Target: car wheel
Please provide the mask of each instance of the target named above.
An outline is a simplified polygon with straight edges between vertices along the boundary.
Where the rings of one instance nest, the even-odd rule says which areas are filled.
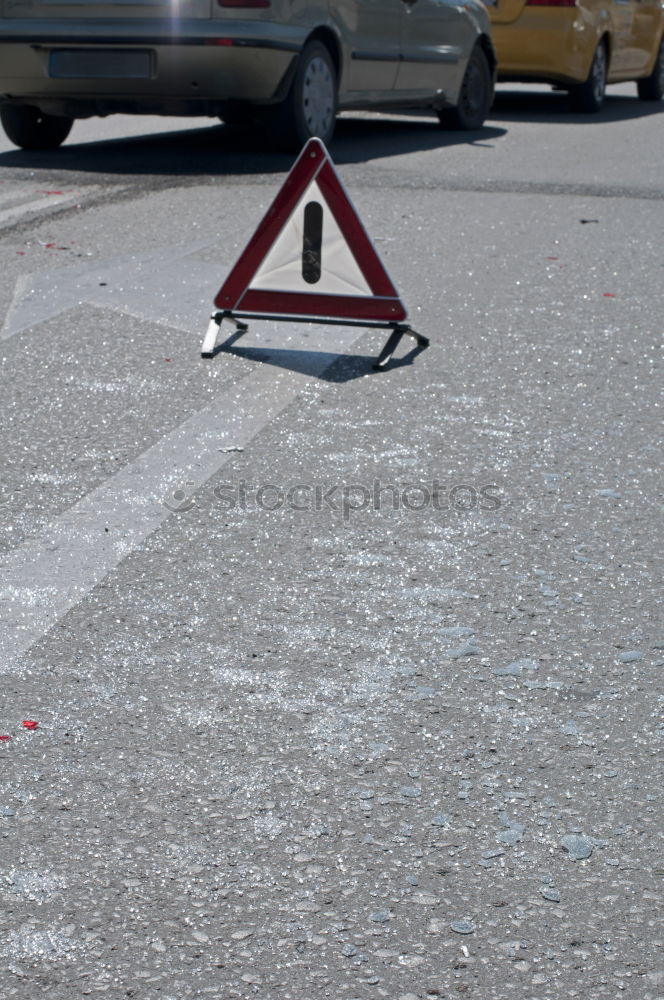
[[[593,113],[599,111],[604,102],[606,87],[608,61],[606,44],[602,40],[595,51],[587,79],[582,83],[570,88],[569,95],[572,108],[576,111]]]
[[[476,45],[470,55],[464,75],[456,107],[439,111],[438,115],[441,125],[445,128],[461,130],[471,130],[480,128],[484,123],[493,100],[493,80],[487,57],[480,45]]]
[[[28,105],[6,105],[0,108],[0,120],[9,139],[16,145],[27,150],[45,150],[58,148],[68,135],[73,125],[73,118],[50,115],[42,112],[36,107]]]
[[[274,137],[281,146],[298,151],[310,138],[317,137],[326,143],[330,141],[334,132],[337,109],[337,82],[335,66],[328,49],[321,42],[313,41],[306,45],[300,57],[288,96],[282,104],[266,109],[266,115]]]
[[[648,101],[660,101],[664,93],[664,41],[662,41],[655,62],[652,73],[647,77],[637,81],[638,95],[641,100]]]

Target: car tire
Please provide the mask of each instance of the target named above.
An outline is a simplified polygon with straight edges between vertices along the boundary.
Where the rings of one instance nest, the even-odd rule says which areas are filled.
[[[653,69],[652,73],[647,77],[637,81],[638,97],[644,101],[659,101],[664,95],[664,39],[660,45]]]
[[[306,44],[298,61],[293,80],[287,97],[281,104],[265,108],[265,118],[273,138],[281,148],[297,151],[312,137],[319,137],[325,144],[330,141],[334,132],[337,111],[338,91],[336,69],[328,48],[321,42],[315,40]]]
[[[608,64],[608,53],[606,43],[601,41],[595,51],[588,76],[584,82],[570,88],[569,93],[571,107],[575,111],[589,113],[595,113],[599,111],[604,103],[606,87]]]
[[[473,130],[481,128],[485,121],[493,101],[494,88],[492,74],[486,54],[480,45],[475,45],[469,57],[459,94],[458,102],[455,107],[437,111],[442,128],[458,130]]]
[[[69,117],[49,115],[30,105],[6,105],[0,108],[0,120],[7,136],[16,145],[27,150],[47,150],[59,147],[71,131],[73,119]]]

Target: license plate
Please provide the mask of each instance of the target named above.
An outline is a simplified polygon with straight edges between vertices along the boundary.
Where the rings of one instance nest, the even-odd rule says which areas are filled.
[[[152,75],[152,60],[150,51],[72,50],[63,49],[51,51],[49,62],[49,77],[61,79],[150,79]]]

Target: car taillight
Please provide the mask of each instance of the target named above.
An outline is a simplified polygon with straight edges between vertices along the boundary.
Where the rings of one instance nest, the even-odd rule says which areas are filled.
[[[526,0],[526,5],[531,6],[538,6],[571,7],[577,7],[577,0]]]
[[[271,4],[271,0],[217,0],[218,5],[223,8],[268,8]]]

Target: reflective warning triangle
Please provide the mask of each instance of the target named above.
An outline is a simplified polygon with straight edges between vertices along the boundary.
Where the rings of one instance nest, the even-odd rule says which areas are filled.
[[[317,319],[324,318],[363,321],[400,322],[406,318],[406,310],[355,210],[324,145],[319,139],[313,138],[306,144],[269,209],[214,300],[217,308],[238,315],[280,316]]]

